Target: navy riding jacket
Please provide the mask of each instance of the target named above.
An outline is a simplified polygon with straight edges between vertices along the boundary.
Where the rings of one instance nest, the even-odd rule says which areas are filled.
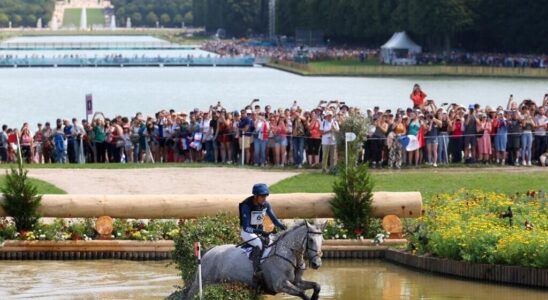
[[[274,224],[274,225],[283,230],[285,230],[285,226],[281,223],[274,213],[270,204],[271,203],[266,202],[262,205],[254,205],[253,200],[253,195],[239,204],[240,221],[240,225],[243,230],[249,233],[262,234],[263,232],[263,226],[262,221],[267,214]]]

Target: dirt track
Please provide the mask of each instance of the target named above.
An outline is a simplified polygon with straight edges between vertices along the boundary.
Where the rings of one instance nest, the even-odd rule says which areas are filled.
[[[276,172],[251,169],[223,168],[151,168],[149,169],[116,169],[112,170],[98,169],[33,169],[29,170],[29,176],[46,181],[64,190],[69,194],[201,194],[205,193],[212,194],[241,194],[250,193],[252,185],[258,182],[262,182],[270,185],[279,181],[297,174],[296,172]]]

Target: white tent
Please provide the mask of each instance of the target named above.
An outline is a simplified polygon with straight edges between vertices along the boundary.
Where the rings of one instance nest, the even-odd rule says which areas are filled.
[[[409,37],[404,31],[401,32],[395,32],[392,36],[385,44],[381,46],[381,62],[387,64],[416,64],[415,55],[422,52],[422,48],[413,41]]]

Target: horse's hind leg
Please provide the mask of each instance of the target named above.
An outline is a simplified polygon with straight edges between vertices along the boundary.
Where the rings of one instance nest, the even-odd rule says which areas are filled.
[[[287,294],[299,297],[304,300],[310,300],[310,298],[305,294],[304,290],[303,290],[296,286],[288,280],[285,280],[282,285],[281,290],[281,292],[287,293]]]
[[[314,292],[313,293],[312,297],[309,299],[314,300],[315,300],[319,299],[319,295],[321,288],[321,287],[318,283],[310,281],[298,281],[300,282],[296,282],[296,286],[299,288],[304,290],[305,291],[309,289],[313,289]]]

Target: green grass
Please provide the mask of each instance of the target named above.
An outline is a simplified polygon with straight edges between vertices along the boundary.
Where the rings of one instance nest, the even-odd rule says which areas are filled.
[[[371,172],[371,176],[375,183],[374,191],[391,191],[395,192],[418,191],[427,199],[436,194],[445,193],[453,193],[461,189],[472,190],[476,189],[504,193],[526,192],[528,190],[538,190],[546,187],[548,180],[548,172],[544,171],[532,172],[498,172],[494,170],[486,171],[479,170],[470,172],[466,171],[452,172],[445,171],[439,172],[426,170],[420,171],[384,172]],[[271,187],[272,193],[291,193],[295,192],[312,193],[321,193],[332,192],[332,184],[337,177],[318,173],[304,173],[281,181]]]
[[[476,66],[446,66],[442,65],[400,66],[393,66],[381,65],[375,60],[371,60],[361,63],[357,60],[345,60],[341,61],[331,60],[333,61],[312,62],[308,64],[299,64],[291,62],[269,63],[268,66],[305,76],[454,76],[477,77],[542,78],[548,78],[548,69],[520,68],[484,67]]]
[[[30,178],[30,181],[35,184],[36,184],[38,191],[39,194],[66,194],[66,192],[53,185],[41,180]],[[5,183],[5,177],[4,175],[0,175],[0,186],[3,186]]]
[[[78,8],[71,8],[69,9],[65,9],[64,13],[63,22],[63,26],[72,26],[79,27],[80,25],[81,12],[82,10]],[[93,25],[105,25],[104,13],[104,9],[86,9],[87,19],[87,25],[91,27]]]

